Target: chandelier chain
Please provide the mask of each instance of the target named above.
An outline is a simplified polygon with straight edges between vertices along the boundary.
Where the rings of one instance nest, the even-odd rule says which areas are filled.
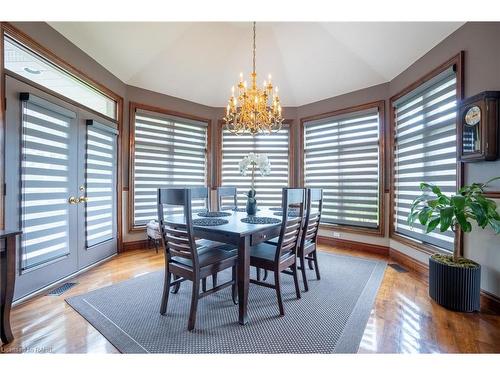
[[[253,73],[257,72],[256,71],[256,23],[254,20],[253,25]]]

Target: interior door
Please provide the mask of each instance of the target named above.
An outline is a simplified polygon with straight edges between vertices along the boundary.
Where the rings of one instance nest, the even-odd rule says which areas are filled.
[[[6,189],[5,222],[7,228],[20,228],[23,232],[18,244],[16,285],[14,299],[18,299],[45,287],[116,253],[117,247],[116,193],[117,173],[117,130],[115,124],[7,75],[6,80],[7,114],[6,135]]]
[[[84,268],[117,252],[117,222],[116,218],[117,182],[117,138],[118,132],[115,124],[85,111],[81,111],[79,131],[80,144],[79,151],[81,163],[79,170],[79,203],[78,214],[80,226],[79,231],[83,235],[79,236],[78,256],[79,269]]]
[[[6,81],[6,90],[7,104],[5,176],[6,180],[5,223],[7,228],[21,228],[23,233],[19,240],[17,248],[17,261],[18,271],[16,280],[15,299],[22,297],[68,275],[78,270],[77,254],[71,246],[78,241],[77,224],[77,205],[75,200],[68,200],[71,196],[76,197],[78,192],[76,182],[77,178],[78,158],[77,150],[78,138],[77,113],[60,100],[7,76]]]

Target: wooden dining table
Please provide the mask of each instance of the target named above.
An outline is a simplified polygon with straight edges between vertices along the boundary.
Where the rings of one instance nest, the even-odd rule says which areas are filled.
[[[246,212],[224,211],[231,213],[231,216],[220,217],[227,220],[227,224],[212,226],[201,226],[193,225],[195,238],[206,239],[234,245],[238,248],[238,289],[239,323],[243,325],[247,323],[248,319],[248,296],[250,280],[250,247],[279,235],[282,222],[273,224],[248,224],[240,220],[248,216]],[[183,214],[165,215],[165,221],[169,223],[183,225],[185,223]],[[275,215],[275,212],[266,210],[259,210],[255,216],[278,218],[281,222],[281,216]],[[193,219],[199,216],[193,213]]]

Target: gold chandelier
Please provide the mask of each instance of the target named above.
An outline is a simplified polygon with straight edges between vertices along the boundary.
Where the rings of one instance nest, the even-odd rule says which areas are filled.
[[[253,135],[261,133],[272,133],[280,130],[283,121],[282,114],[282,110],[278,93],[278,86],[273,90],[270,74],[268,78],[268,82],[264,81],[262,90],[257,85],[256,62],[256,22],[253,22],[253,70],[251,74],[251,87],[247,89],[247,82],[243,80],[243,74],[240,72],[240,80],[237,86],[237,93],[235,96],[235,86],[232,87],[232,94],[228,102],[226,113],[224,119],[227,129],[232,133],[238,134],[249,133]]]

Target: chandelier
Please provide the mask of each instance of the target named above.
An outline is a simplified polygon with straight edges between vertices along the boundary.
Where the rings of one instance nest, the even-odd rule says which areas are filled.
[[[226,110],[226,116],[222,119],[225,121],[226,127],[231,133],[238,134],[249,133],[253,135],[265,133],[269,134],[280,130],[283,121],[282,114],[282,110],[278,93],[278,86],[273,90],[270,74],[268,78],[268,82],[264,81],[262,89],[257,86],[256,59],[256,22],[253,22],[253,70],[251,74],[251,86],[247,88],[247,81],[243,81],[243,74],[240,72],[240,79],[237,88],[237,93],[235,93],[235,86],[232,87],[232,94],[228,102]]]

